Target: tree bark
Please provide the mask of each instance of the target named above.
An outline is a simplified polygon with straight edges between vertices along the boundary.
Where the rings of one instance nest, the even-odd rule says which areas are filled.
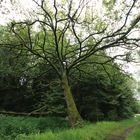
[[[63,72],[62,79],[62,85],[64,92],[64,94],[67,106],[68,115],[71,126],[73,127],[77,125],[82,123],[83,121],[83,120],[78,111],[73,97],[70,86],[69,85],[68,78],[66,72]]]

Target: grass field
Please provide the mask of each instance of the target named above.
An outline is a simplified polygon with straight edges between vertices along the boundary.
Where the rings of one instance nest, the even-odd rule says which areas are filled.
[[[140,118],[135,118],[131,119],[118,122],[99,122],[95,124],[91,124],[85,125],[86,126],[82,128],[78,128],[72,129],[64,130],[57,132],[52,132],[51,130],[41,134],[33,134],[28,136],[24,136],[24,135],[19,139],[22,140],[103,140],[109,136],[111,134],[118,135],[124,130],[128,127],[132,126],[137,124],[140,119]]]
[[[110,134],[114,134],[118,135],[120,133],[128,127],[135,125],[140,121],[140,117],[134,118],[127,120],[116,122],[105,122],[90,123],[86,123],[84,127],[80,128],[73,128],[73,129],[69,127],[67,122],[62,118],[54,117],[37,117],[39,118],[33,117],[17,117],[5,116],[1,115],[0,118],[0,140],[102,140],[109,136]],[[127,140],[131,140],[133,139],[129,139]]]
[[[127,137],[126,140],[140,140],[140,120],[137,125],[133,130]]]
[[[129,134],[126,140],[140,140],[140,126],[136,127],[132,132],[132,133]]]

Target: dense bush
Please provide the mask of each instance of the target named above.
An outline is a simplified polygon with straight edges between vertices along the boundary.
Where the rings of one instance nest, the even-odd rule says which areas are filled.
[[[135,108],[135,113],[138,114],[140,114],[140,101],[138,99],[135,103],[135,107],[134,110]]]
[[[11,59],[19,52],[14,50],[10,51],[6,49],[4,50],[0,49],[0,51],[3,55],[0,56],[2,62],[0,65],[1,70],[0,73],[0,109],[4,110],[20,112],[32,112],[33,110],[40,111],[45,111],[55,116],[62,116],[66,117],[67,113],[65,100],[64,98],[63,89],[61,88],[61,84],[54,70],[47,64],[44,61],[40,60],[39,64],[31,69],[24,71],[31,63],[35,63],[37,60],[37,58],[23,53],[18,60]],[[80,65],[78,69],[74,69],[70,74],[70,78],[69,81],[72,86],[71,88],[79,111],[83,118],[91,121],[106,120],[116,120],[131,117],[136,110],[135,101],[131,88],[130,78],[120,70],[120,66],[113,62],[108,63],[108,65],[104,65],[92,64],[88,65],[88,61],[92,62],[93,60],[97,60],[102,63],[107,56],[104,52],[100,52],[100,55],[89,58],[85,64],[86,65]],[[32,57],[34,58],[32,61]],[[25,63],[28,62],[28,64]]]
[[[33,133],[38,133],[46,131],[51,129],[52,130],[57,131],[57,130],[62,128],[66,128],[68,127],[68,123],[62,118],[54,117],[41,117],[37,118],[33,117],[15,117],[0,115],[0,139],[4,140],[8,140],[15,139],[18,135],[25,134],[27,135]]]
[[[73,91],[76,102],[79,110],[83,118],[91,121],[106,120],[118,120],[131,117],[135,112],[136,108],[136,100],[133,93],[131,89],[131,86],[132,78],[117,69],[118,65],[114,64],[116,65],[114,67],[110,66],[104,67],[108,71],[104,71],[101,66],[95,65],[94,64],[93,68],[88,68],[88,66],[85,68],[81,67],[82,72],[81,73],[80,77],[77,76],[78,72],[74,75],[74,79],[75,77],[78,79],[76,83],[77,84],[73,84]],[[73,80],[76,81],[76,79]]]

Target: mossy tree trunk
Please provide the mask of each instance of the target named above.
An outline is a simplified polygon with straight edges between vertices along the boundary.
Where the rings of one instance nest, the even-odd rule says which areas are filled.
[[[64,92],[65,99],[66,101],[68,114],[69,120],[71,124],[72,127],[73,125],[73,127],[77,125],[78,124],[83,122],[82,118],[79,113],[76,106],[71,90],[70,86],[69,85],[68,78],[66,72],[63,72],[62,79],[62,85]]]

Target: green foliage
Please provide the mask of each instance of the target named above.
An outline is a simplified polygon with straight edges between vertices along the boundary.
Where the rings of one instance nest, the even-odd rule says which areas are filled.
[[[135,102],[135,112],[136,114],[140,114],[140,101],[139,100]]]
[[[113,7],[116,1],[117,0],[103,0],[103,3],[108,10],[111,10]]]
[[[54,131],[56,131],[61,128],[67,128],[68,126],[67,122],[62,118],[56,117],[41,117],[37,118],[33,117],[17,117],[5,116],[1,115],[0,118],[0,139],[7,140],[15,139],[19,136],[17,135],[23,135],[23,134],[27,135],[33,133],[35,134],[43,132],[50,129]]]
[[[117,120],[132,117],[135,112],[136,108],[135,103],[136,101],[134,97],[133,93],[131,89],[131,84],[134,80],[126,74],[120,71],[120,66],[112,62],[110,62],[106,65],[99,65],[95,63],[92,64],[93,61],[94,63],[94,59],[99,62],[104,62],[107,57],[105,53],[101,52],[95,57],[93,57],[87,60],[87,63],[90,62],[90,65],[87,64],[79,66],[79,69],[74,71],[73,74],[73,80],[71,80],[71,83],[75,83],[72,88],[73,89],[74,97],[75,97],[78,108],[83,118],[93,121],[102,120]]]
[[[65,130],[58,132],[53,132],[51,131],[41,134],[32,135],[21,137],[21,140],[27,140],[25,139],[32,140],[103,140],[107,138],[113,131],[115,135],[118,135],[124,130],[128,127],[135,125],[138,123],[139,119],[138,120],[132,119],[128,120],[127,120],[119,122],[99,122],[93,125],[94,124],[89,124],[85,126],[82,128],[78,128]],[[118,129],[120,131],[117,131]],[[114,131],[115,129],[116,131]]]
[[[0,68],[0,89],[1,99],[0,105],[2,109],[17,111],[24,111],[29,112],[33,110],[40,111],[46,111],[53,115],[57,115],[66,116],[66,104],[65,104],[63,92],[61,88],[61,83],[56,73],[49,63],[44,59],[39,58],[39,56],[33,54],[27,49],[31,49],[36,53],[42,56],[47,56],[55,66],[57,66],[61,73],[62,73],[59,62],[58,57],[56,59],[56,51],[54,45],[54,37],[51,31],[46,32],[46,37],[44,46],[45,50],[40,49],[44,39],[43,27],[41,26],[39,32],[31,32],[31,34],[33,43],[31,47],[29,41],[27,31],[29,27],[24,25],[22,26],[15,26],[15,30],[21,35],[24,40],[27,40],[27,42],[22,43],[11,35],[6,32],[5,34],[3,29],[1,30],[3,40],[1,39],[2,43],[9,43],[13,45],[20,43],[19,47],[15,46],[10,49],[3,46],[5,48],[0,48],[0,61],[1,59]],[[73,91],[77,106],[83,118],[91,121],[96,120],[116,120],[120,119],[127,118],[133,115],[135,108],[135,100],[129,84],[127,75],[120,71],[121,67],[115,63],[111,61],[109,62],[110,58],[105,51],[99,51],[90,57],[77,64],[78,65],[77,69],[73,69],[69,75],[69,82]],[[57,51],[65,51],[61,53],[66,53],[66,56],[72,58],[67,62],[69,63],[73,62],[77,57],[73,50],[77,49],[78,45],[67,44],[72,47],[65,47]],[[102,20],[98,20],[97,23],[96,30],[100,31],[104,29],[106,25]],[[89,50],[96,41],[93,41],[93,38],[88,38],[87,42]],[[130,54],[128,52],[126,58],[129,62],[130,59]],[[21,78],[25,78],[25,82],[21,84],[20,82]],[[69,43],[63,38],[64,44]],[[61,46],[62,40],[60,39],[59,46]],[[57,32],[58,37],[61,33]],[[28,46],[23,49],[24,45]],[[105,63],[106,60],[109,63]],[[48,50],[50,52],[47,54]],[[64,61],[66,61],[64,57]]]
[[[79,69],[75,69],[72,71],[70,81],[78,109],[83,118],[91,121],[106,120],[116,120],[131,117],[136,111],[136,106],[135,101],[131,88],[131,83],[127,75],[121,72],[118,65],[112,62],[109,62],[108,65],[99,65],[95,63],[91,64],[95,60],[101,63],[108,59],[106,54],[104,52],[100,52],[97,56],[91,57],[86,61],[85,60],[85,65],[80,65]],[[25,59],[24,55],[21,55],[18,67],[13,66],[15,65],[10,66],[11,70],[8,72],[4,70],[4,67],[10,67],[8,66],[1,67],[3,71],[1,71],[1,86],[0,92],[1,96],[0,103],[1,109],[16,111],[21,111],[30,112],[34,110],[39,111],[46,111],[52,115],[61,116],[66,116],[66,104],[64,100],[63,90],[62,90],[60,82],[54,70],[47,64],[42,60],[40,60],[40,63],[34,67],[28,70],[24,71],[24,64],[22,67],[22,59]],[[2,48],[3,53],[10,53],[9,61],[13,57],[13,53],[8,50],[3,51]],[[22,86],[19,81],[21,77],[25,77],[26,81]],[[29,63],[33,62],[31,57],[27,58]],[[4,62],[7,60],[1,56],[2,61]],[[19,72],[23,70],[23,74]],[[18,71],[14,71],[14,67],[16,70]],[[26,71],[26,75],[24,74]],[[7,85],[7,87],[4,86]]]
[[[137,127],[135,127],[131,133],[130,132],[126,139],[127,140],[139,140],[140,136],[140,124],[138,123]]]
[[[12,66],[7,67],[9,66],[4,65],[4,67],[2,67],[0,74],[0,97],[1,95],[0,104],[1,108],[2,108],[6,110],[19,111],[19,112],[26,111],[30,111],[31,109],[32,103],[34,103],[31,98],[31,94],[29,94],[30,91],[28,87],[27,89],[26,82],[28,81],[24,81],[24,85],[22,85],[20,81],[21,79],[26,77],[26,76],[24,77],[24,75],[17,73]]]
[[[61,88],[60,83],[59,81],[51,81],[49,84],[49,85],[46,91],[43,92],[45,93],[42,93],[40,102],[37,102],[36,107],[37,108],[43,108],[39,111],[45,111],[49,112],[49,114],[55,115],[66,116],[66,105],[64,101],[64,97],[62,89],[61,90],[60,86]],[[41,92],[40,90],[39,93]]]

